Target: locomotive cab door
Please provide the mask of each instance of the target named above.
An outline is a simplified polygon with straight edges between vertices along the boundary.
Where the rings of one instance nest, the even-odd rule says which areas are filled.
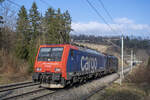
[[[77,71],[77,52],[75,50],[71,49],[71,59],[72,65],[71,68],[72,66],[72,71]]]
[[[67,65],[67,72],[76,72],[77,70],[77,54],[76,53],[78,52],[74,51],[76,50],[70,49],[68,60]]]

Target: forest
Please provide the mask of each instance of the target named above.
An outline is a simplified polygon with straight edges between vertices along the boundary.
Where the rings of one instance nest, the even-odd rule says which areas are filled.
[[[1,53],[0,60],[1,58],[0,67],[1,67],[5,64],[2,59],[5,54],[9,56],[10,55],[16,58],[17,59],[22,60],[27,63],[30,67],[28,69],[29,72],[32,72],[33,70],[34,61],[39,45],[44,44],[58,44],[69,43],[70,39],[69,35],[71,31],[71,18],[69,12],[67,11],[62,12],[59,8],[56,10],[52,8],[49,8],[46,10],[44,15],[38,11],[37,3],[33,2],[32,6],[29,10],[27,9],[23,6],[22,5],[17,13],[11,9],[11,4],[6,4],[1,0],[0,2],[2,7],[0,9],[0,49]]]

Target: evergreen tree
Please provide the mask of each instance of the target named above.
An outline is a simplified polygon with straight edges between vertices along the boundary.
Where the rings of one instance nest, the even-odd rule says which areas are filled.
[[[28,52],[29,54],[28,48],[30,36],[29,38],[29,22],[27,12],[24,6],[22,6],[18,14],[17,26],[16,30],[17,34],[16,38],[17,36],[17,40],[16,43],[17,41],[16,46],[16,54],[19,58],[26,59],[28,58]]]
[[[0,16],[0,24],[3,24],[3,18],[4,17]]]
[[[63,25],[63,14],[62,16],[61,11],[59,7],[56,13],[56,17],[55,22],[56,32],[58,32],[54,34],[56,34],[56,38],[58,41],[58,43],[62,43],[63,42],[63,38],[62,34],[63,30],[62,23]]]
[[[46,35],[47,35],[48,43],[60,44],[61,43],[69,43],[70,39],[69,34],[71,30],[71,18],[67,10],[66,12],[62,14],[60,9],[59,7],[57,11],[53,10],[55,9],[49,8],[46,13],[45,15],[45,19]]]
[[[52,44],[56,44],[59,43],[58,35],[59,37],[58,33],[59,29],[58,31],[58,24],[59,24],[57,20],[56,19],[56,13],[54,9],[50,8],[47,9],[49,10],[47,10],[45,15],[44,20],[45,25],[44,25],[46,29],[45,33],[46,39],[45,37],[46,43]]]
[[[33,67],[34,65],[35,59],[37,52],[38,48],[37,44],[38,40],[37,42],[39,35],[40,37],[41,32],[40,34],[41,30],[41,26],[40,28],[41,21],[40,14],[37,9],[37,6],[35,2],[33,2],[32,6],[29,13],[30,27],[30,34],[31,32],[30,37],[30,41],[28,42],[30,42],[28,46],[29,50],[29,56],[28,61],[30,65],[29,68],[29,72],[32,72],[33,71]]]
[[[30,22],[31,36],[32,39],[36,39],[36,37],[40,34],[39,30],[40,26],[40,14],[37,9],[37,6],[35,2],[34,1],[30,10],[29,17]]]
[[[3,38],[2,31],[2,27],[0,27],[0,49],[2,47],[2,43],[3,39],[1,38]],[[4,17],[0,16],[0,25],[4,24],[3,23],[3,18]]]
[[[2,33],[2,27],[0,27],[0,49],[2,46],[2,36],[3,38]],[[3,18],[4,17],[0,16],[0,25],[3,24]],[[0,0],[0,5],[3,1],[5,0]]]
[[[4,2],[4,0],[0,0],[0,3]]]
[[[63,22],[64,27],[62,28],[66,29],[62,32],[64,32],[63,37],[65,38],[63,42],[65,43],[69,43],[70,41],[70,35],[69,35],[72,29],[71,28],[71,20],[72,22],[70,15],[68,11],[67,11],[63,14],[64,18],[64,24]]]

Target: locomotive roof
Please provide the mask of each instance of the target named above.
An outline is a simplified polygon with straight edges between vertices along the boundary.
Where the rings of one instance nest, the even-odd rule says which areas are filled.
[[[58,46],[62,46],[69,45],[72,47],[78,48],[79,50],[90,53],[98,55],[103,55],[103,56],[105,55],[93,49],[89,49],[91,48],[81,46],[68,44],[44,44],[40,46],[56,46],[54,45]]]
[[[93,49],[85,48],[81,47],[77,47],[80,48],[78,49],[85,52],[94,54],[98,55],[102,55],[105,56],[103,54]]]

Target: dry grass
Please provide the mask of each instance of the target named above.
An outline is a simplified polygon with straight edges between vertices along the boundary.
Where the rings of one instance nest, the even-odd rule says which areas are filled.
[[[146,67],[146,65],[142,64],[140,65],[134,69],[132,73],[129,74],[125,81],[126,81],[130,83],[143,84],[150,84],[150,67]]]
[[[26,80],[30,78],[28,71],[28,65],[25,61],[21,60],[18,59],[11,54],[10,54],[5,51],[0,51],[0,84],[6,84],[15,82],[22,81]]]
[[[148,97],[150,94],[150,66],[148,67],[145,65],[143,64],[139,66],[130,74],[128,76],[125,80],[125,82],[132,83],[136,84],[138,87],[144,91],[145,91],[145,92],[147,95]]]
[[[92,100],[144,100],[145,93],[143,93],[145,92],[137,88],[131,86],[130,88],[127,84],[127,87],[124,83],[122,87],[121,87],[118,85],[115,84],[110,87],[104,90],[106,91],[102,93],[101,92],[89,99]]]
[[[113,84],[109,87],[107,88],[103,91],[101,91],[95,94],[95,95],[88,99],[89,100],[150,100],[150,97],[147,93],[143,88],[141,88],[135,84],[133,83],[124,83],[120,86],[119,84],[114,84],[116,83]]]
[[[103,91],[101,91],[90,98],[89,100],[150,100],[150,73],[149,75],[150,71],[150,67],[145,67],[145,65],[143,64],[141,65],[140,65],[133,70],[133,72],[126,76],[124,81],[123,82],[122,86],[118,85],[120,84],[115,84],[115,83],[110,87],[109,87],[102,92]]]

